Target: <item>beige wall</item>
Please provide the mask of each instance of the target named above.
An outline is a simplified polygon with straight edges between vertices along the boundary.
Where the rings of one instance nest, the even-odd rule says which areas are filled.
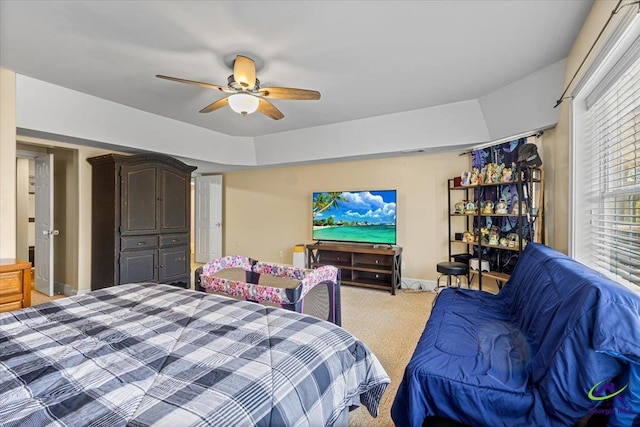
[[[224,174],[224,252],[228,255],[237,253],[266,261],[291,263],[293,245],[311,242],[311,199],[313,191],[375,190],[397,189],[397,242],[403,247],[404,277],[431,279],[436,279],[435,264],[447,259],[447,179],[460,175],[461,171],[469,168],[469,156],[459,156],[458,152],[442,154],[436,154],[314,165],[252,170]],[[284,251],[284,259],[280,259],[279,251]]]
[[[15,258],[16,254],[16,146],[15,142],[16,136],[16,94],[15,73],[9,70],[0,68],[0,219],[0,258]]]
[[[555,144],[547,146],[545,152],[550,160],[547,164],[545,174],[549,187],[547,205],[549,205],[547,221],[550,238],[548,244],[561,252],[568,253],[569,243],[570,214],[569,210],[570,196],[570,100],[566,99],[560,106],[560,117],[556,129]],[[596,0],[568,56],[564,87],[569,83],[617,4],[617,0]],[[590,55],[582,69],[581,74],[587,69],[590,62],[596,56],[597,48]],[[617,20],[615,16],[608,28],[613,28]],[[579,76],[574,82],[572,88],[580,81]],[[600,43],[606,39],[606,32],[601,38]],[[566,94],[571,95],[571,88]]]

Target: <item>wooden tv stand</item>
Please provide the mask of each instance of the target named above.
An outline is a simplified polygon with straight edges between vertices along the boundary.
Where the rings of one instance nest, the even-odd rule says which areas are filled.
[[[306,244],[307,263],[310,269],[326,265],[332,265],[341,269],[341,284],[388,290],[395,296],[395,290],[401,286],[401,260],[402,248],[398,246],[382,245],[368,245],[325,243]]]

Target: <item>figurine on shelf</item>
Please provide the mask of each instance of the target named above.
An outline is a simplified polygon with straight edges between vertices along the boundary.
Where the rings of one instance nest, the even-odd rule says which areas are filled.
[[[502,177],[502,181],[505,182],[511,182],[513,178],[512,175],[513,171],[512,168],[508,167],[505,167],[503,171]]]
[[[489,163],[482,167],[480,174],[481,179],[482,183],[490,183],[492,182],[493,172],[493,163]]]
[[[464,186],[469,186],[471,183],[471,171],[467,170],[466,170],[462,172],[461,177],[461,185]]]
[[[463,234],[463,242],[472,243],[473,243],[475,239],[473,233],[472,233],[469,231],[465,231]]]
[[[457,202],[454,207],[454,210],[455,214],[464,214],[466,202],[464,199],[463,201]]]
[[[510,233],[507,235],[508,243],[508,247],[513,248],[518,248],[520,245],[520,237],[518,234],[514,233]],[[527,243],[526,239],[523,238],[521,239],[522,243],[522,247],[521,250],[525,248]]]
[[[492,245],[498,245],[499,243],[500,237],[498,229],[498,227],[494,226],[493,226],[489,234],[489,244]]]
[[[482,213],[486,215],[490,215],[493,214],[494,209],[494,205],[493,201],[489,200],[482,202]]]
[[[526,214],[527,212],[527,205],[525,201],[521,201],[520,203],[514,203],[514,205],[512,211],[512,215]]]
[[[485,245],[489,244],[489,234],[490,232],[488,227],[484,226],[485,227],[481,227],[480,232],[481,237],[480,238],[481,244]]]
[[[506,200],[502,197],[499,202],[496,204],[495,209],[495,213],[498,214],[503,215],[508,214],[508,209]]]
[[[507,238],[505,237],[503,237],[499,239],[499,246],[503,247],[507,247],[509,242]]]
[[[473,201],[467,201],[464,212],[466,214],[477,214],[476,205]]]
[[[492,181],[493,183],[497,183],[502,181],[503,179],[503,175],[505,167],[504,163],[500,163],[502,164],[497,164],[494,169],[494,173]]]
[[[478,185],[479,183],[479,178],[480,172],[478,168],[473,168],[471,172],[471,176],[470,179],[471,185]]]

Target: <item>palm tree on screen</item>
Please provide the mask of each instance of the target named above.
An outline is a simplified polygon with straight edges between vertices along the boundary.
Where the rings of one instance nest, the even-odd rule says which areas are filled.
[[[348,200],[342,195],[342,192],[330,192],[326,193],[322,193],[318,194],[314,200],[313,207],[313,216],[316,216],[330,207],[337,208],[340,201],[345,202]]]

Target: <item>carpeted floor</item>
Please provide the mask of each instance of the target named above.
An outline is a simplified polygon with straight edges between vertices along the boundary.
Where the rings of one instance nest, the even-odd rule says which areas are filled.
[[[391,406],[406,366],[413,352],[431,311],[432,303],[436,295],[432,292],[419,292],[399,289],[393,297],[389,292],[348,286],[343,286],[341,290],[342,296],[342,326],[369,347],[379,360],[391,378],[391,384],[383,396],[378,417],[374,419],[363,406],[349,413],[349,427],[394,426],[390,414]]]

